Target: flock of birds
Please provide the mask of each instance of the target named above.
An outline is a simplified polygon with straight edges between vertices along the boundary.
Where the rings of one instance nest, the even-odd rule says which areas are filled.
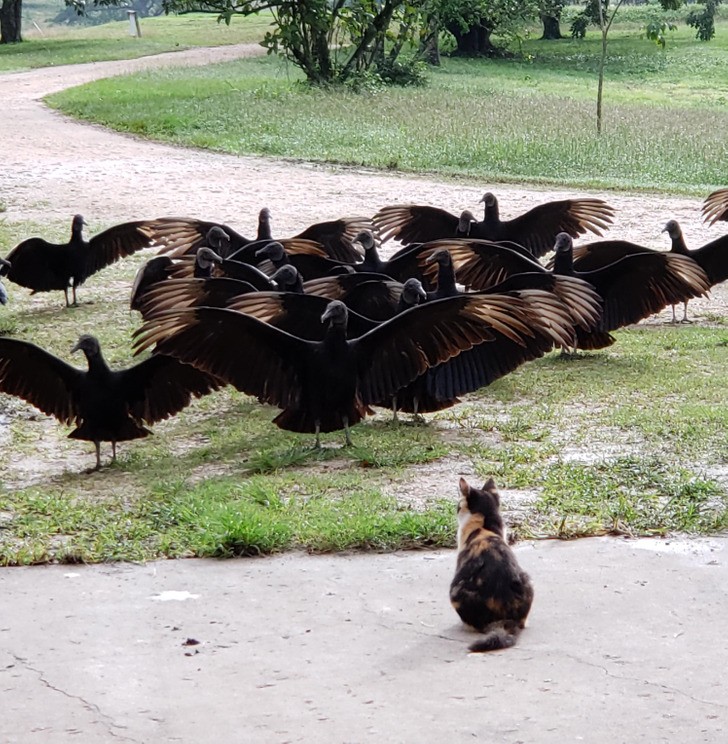
[[[246,238],[227,225],[184,217],[123,222],[85,241],[81,215],[73,217],[70,241],[56,245],[37,237],[22,241],[0,263],[0,276],[35,292],[64,291],[66,306],[77,304],[77,289],[93,273],[144,248],[155,247],[159,253],[140,268],[133,284],[130,305],[145,321],[134,335],[136,354],[151,348],[151,356],[128,369],[109,369],[96,338],[84,334],[72,350],[84,352],[88,367],[83,371],[30,342],[0,337],[0,392],[19,397],[74,428],[69,436],[95,443],[97,470],[101,467],[100,442],[111,442],[114,460],[117,442],[148,436],[147,426],[177,413],[194,399],[228,385],[282,410],[273,421],[283,429],[316,434],[343,429],[350,445],[349,429],[379,406],[416,413],[440,410],[551,350],[600,349],[615,343],[610,331],[637,322],[669,305],[684,304],[728,278],[728,235],[690,251],[675,220],[664,226],[672,242],[671,251],[656,251],[622,240],[603,240],[574,247],[572,240],[590,231],[598,236],[613,223],[614,209],[598,198],[569,199],[545,203],[510,221],[501,221],[496,197],[487,193],[482,221],[466,210],[457,216],[438,208],[410,204],[386,206],[370,218],[350,218],[315,224],[289,238],[273,238],[269,209],[260,211],[256,238]],[[710,224],[728,220],[728,188],[713,192],[703,204],[703,216]],[[381,242],[398,240],[403,247],[385,261],[378,252]],[[0,303],[8,300],[0,282]],[[539,260],[554,250],[548,264]]]

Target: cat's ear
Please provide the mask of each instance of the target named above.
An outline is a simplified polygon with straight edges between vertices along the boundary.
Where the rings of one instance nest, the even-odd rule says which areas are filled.
[[[497,490],[497,486],[492,476],[487,481],[483,486],[482,490],[485,491],[492,491]]]
[[[470,491],[470,487],[466,480],[462,476],[459,480],[459,491],[462,496],[467,499],[469,495]]]

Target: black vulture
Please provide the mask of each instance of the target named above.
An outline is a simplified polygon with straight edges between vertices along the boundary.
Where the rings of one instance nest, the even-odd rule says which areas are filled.
[[[271,287],[261,289],[245,281],[227,277],[210,277],[204,278],[184,277],[165,280],[150,288],[143,296],[138,304],[138,309],[145,320],[159,312],[180,307],[201,306],[226,307],[232,299],[242,295],[261,292],[272,293]],[[293,266],[285,266],[275,272],[271,280],[279,293],[296,294],[303,294],[300,276]]]
[[[577,279],[542,273],[515,276],[488,294],[509,294],[522,300],[530,315],[529,330],[519,342],[492,329],[493,338],[490,343],[479,344],[436,366],[430,368],[396,393],[391,400],[377,401],[376,405],[392,406],[396,421],[398,409],[414,413],[440,410],[458,403],[458,396],[487,385],[512,371],[525,362],[542,356],[556,346],[573,345],[574,324],[582,321],[587,328],[597,324],[600,313],[600,301],[594,290],[587,284]],[[325,298],[311,295],[300,296],[271,293],[258,293],[234,299],[227,307],[256,317],[298,337],[321,341],[325,330],[317,320],[329,302]],[[347,338],[355,338],[375,328],[379,324],[348,310]],[[402,311],[419,303],[425,294],[420,285],[419,292],[406,293],[403,289],[401,299]],[[410,289],[419,282],[415,279],[410,279]]]
[[[712,225],[719,221],[728,221],[728,188],[724,188],[712,192],[705,200],[702,209],[703,216],[705,221]]]
[[[627,256],[643,253],[650,253],[663,254],[664,252],[648,248],[628,241],[616,240],[610,240],[580,245],[573,248],[573,268],[580,272],[585,272],[596,270],[615,262]],[[674,303],[672,309],[672,323],[677,322]],[[686,300],[683,322],[687,322],[687,302]],[[552,268],[553,264],[553,258],[547,267]]]
[[[428,278],[421,272],[420,261],[422,257],[430,254],[430,245],[426,243],[415,243],[405,246],[385,261],[380,258],[376,243],[371,233],[363,232],[358,239],[365,252],[363,262],[353,267],[356,272],[372,272],[386,275],[399,282],[403,283],[410,278],[418,278],[428,290],[433,289]]]
[[[530,311],[529,334],[524,343],[518,343],[494,330],[493,343],[477,345],[446,361],[430,368],[406,386],[398,391],[391,402],[396,414],[397,409],[416,414],[441,410],[460,402],[458,397],[489,385],[526,362],[536,359],[555,348],[571,348],[578,333],[594,328],[598,323],[601,313],[601,302],[597,294],[586,282],[570,277],[531,272],[513,276],[492,289],[477,294],[507,294],[520,297],[525,301]]]
[[[199,247],[206,244],[209,231],[214,227],[220,227],[230,238],[229,253],[223,254],[225,258],[248,247],[253,251],[258,249],[272,238],[270,227],[270,214],[268,211],[259,221],[259,232],[256,238],[245,237],[226,224],[190,218],[161,218],[145,223],[157,242],[164,245],[161,252],[177,257],[196,252]],[[315,251],[319,254],[339,261],[353,263],[361,260],[361,253],[354,244],[355,237],[363,230],[372,228],[372,222],[366,218],[345,218],[338,220],[319,223],[310,226],[294,237],[286,239],[277,239],[291,252],[306,252]],[[240,254],[236,260],[247,259],[247,254]]]
[[[424,265],[436,265],[437,269],[435,287],[434,291],[427,292],[427,301],[456,296],[461,292],[457,289],[456,277],[452,257],[449,251],[445,249],[438,249],[431,253],[424,260]]]
[[[704,294],[707,289],[707,279],[698,266],[686,258],[665,252],[640,252],[593,271],[576,270],[573,261],[573,242],[567,233],[561,233],[556,240],[556,255],[553,262],[555,274],[576,276],[593,285],[604,302],[604,315],[597,328],[588,332],[581,328],[577,329],[577,348],[596,349],[610,345],[614,340],[609,331],[637,322],[671,304]],[[480,290],[491,288],[515,274],[547,271],[539,262],[501,244],[475,240],[461,241],[437,241],[434,245],[451,252],[458,282],[471,289]]]
[[[334,274],[343,269],[347,269],[353,265],[329,258],[319,252],[313,253],[289,252],[280,241],[272,241],[255,250],[255,260],[264,271],[271,271],[271,269],[278,269],[285,265],[290,265],[296,268],[304,281],[315,279]]]
[[[195,277],[201,278],[212,276],[214,267],[223,262],[221,256],[210,248],[205,247],[192,256],[186,256],[179,259],[174,259],[168,255],[158,255],[143,264],[138,270],[132,285],[130,301],[130,309],[141,311],[146,296],[150,289],[161,282],[175,278]]]
[[[197,278],[206,278],[217,275],[250,283],[259,291],[268,291],[276,288],[272,278],[255,266],[230,258],[224,258],[210,248],[204,246],[199,248],[195,256],[195,265],[193,276]]]
[[[190,363],[264,402],[283,408],[274,422],[283,429],[300,432],[315,432],[318,446],[319,433],[344,429],[350,444],[349,428],[366,416],[377,401],[388,400],[400,389],[424,371],[477,344],[490,342],[498,332],[518,343],[526,343],[531,319],[527,303],[517,296],[495,295],[462,295],[413,307],[358,338],[347,339],[348,308],[340,301],[330,301],[320,320],[328,327],[323,340],[315,342],[293,336],[251,316],[233,310],[202,307],[167,311],[146,322],[135,334],[138,351],[156,344],[156,351]]]
[[[458,217],[442,209],[416,205],[394,205],[382,208],[373,218],[383,240],[393,237],[403,243],[426,242],[447,238],[464,237],[494,241],[511,241],[525,247],[534,257],[540,257],[552,249],[556,235],[560,232],[566,232],[575,238],[589,230],[600,236],[601,230],[609,228],[615,210],[601,199],[587,198],[553,201],[540,205],[509,221],[500,221],[497,198],[489,191],[481,200],[485,206],[484,220],[470,222],[465,233],[466,224],[462,215]]]
[[[17,245],[6,258],[12,265],[0,267],[0,275],[5,275],[11,281],[37,292],[60,290],[64,292],[67,307],[77,305],[76,288],[84,283],[87,278],[101,269],[152,244],[153,236],[143,221],[123,223],[112,227],[94,236],[88,241],[84,239],[82,233],[85,222],[81,215],[74,215],[72,222],[71,238],[67,243],[55,244],[38,237],[28,238]],[[68,293],[71,286],[73,303],[69,303]]]
[[[594,332],[584,332],[577,328],[577,348],[588,349],[602,348],[614,341],[609,331],[638,322],[670,305],[703,295],[708,291],[710,285],[704,271],[689,257],[667,252],[644,252],[626,256],[615,262],[591,271],[577,271],[573,264],[573,240],[567,233],[560,233],[555,242],[554,273],[581,278],[594,286],[604,303],[602,317]]]
[[[304,283],[304,293],[320,296],[332,300],[340,300],[346,304],[348,308],[366,317],[379,321],[387,320],[407,308],[428,298],[419,279],[411,278],[402,284],[383,275],[364,272],[358,273],[326,277]]]
[[[71,351],[82,351],[87,359],[88,371],[78,369],[34,344],[18,340],[0,338],[0,392],[20,397],[65,424],[75,426],[69,437],[93,442],[96,449],[96,471],[100,468],[100,441],[111,441],[114,461],[116,457],[116,443],[148,436],[151,432],[144,426],[169,417],[186,407],[193,397],[199,397],[219,388],[224,384],[207,373],[185,364],[170,356],[155,355],[127,369],[111,370],[103,358],[97,338],[83,334]]]
[[[706,244],[699,248],[692,250],[688,249],[680,226],[676,220],[669,220],[662,231],[667,232],[671,240],[671,253],[688,257],[694,261],[706,274],[710,287],[720,283],[728,279],[728,234]],[[690,322],[687,317],[687,299],[684,299],[684,313],[682,322]]]

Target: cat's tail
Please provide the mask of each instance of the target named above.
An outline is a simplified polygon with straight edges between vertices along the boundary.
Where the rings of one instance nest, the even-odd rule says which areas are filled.
[[[469,651],[479,653],[486,652],[508,648],[514,646],[522,629],[518,623],[507,620],[492,624],[486,629],[484,637],[469,646]]]

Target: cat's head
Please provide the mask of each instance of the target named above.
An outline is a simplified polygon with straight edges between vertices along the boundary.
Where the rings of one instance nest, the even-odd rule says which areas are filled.
[[[472,518],[482,517],[482,527],[503,536],[504,532],[503,522],[500,513],[500,496],[493,478],[489,478],[480,490],[470,486],[464,478],[460,478],[459,483],[458,522],[460,526]]]

